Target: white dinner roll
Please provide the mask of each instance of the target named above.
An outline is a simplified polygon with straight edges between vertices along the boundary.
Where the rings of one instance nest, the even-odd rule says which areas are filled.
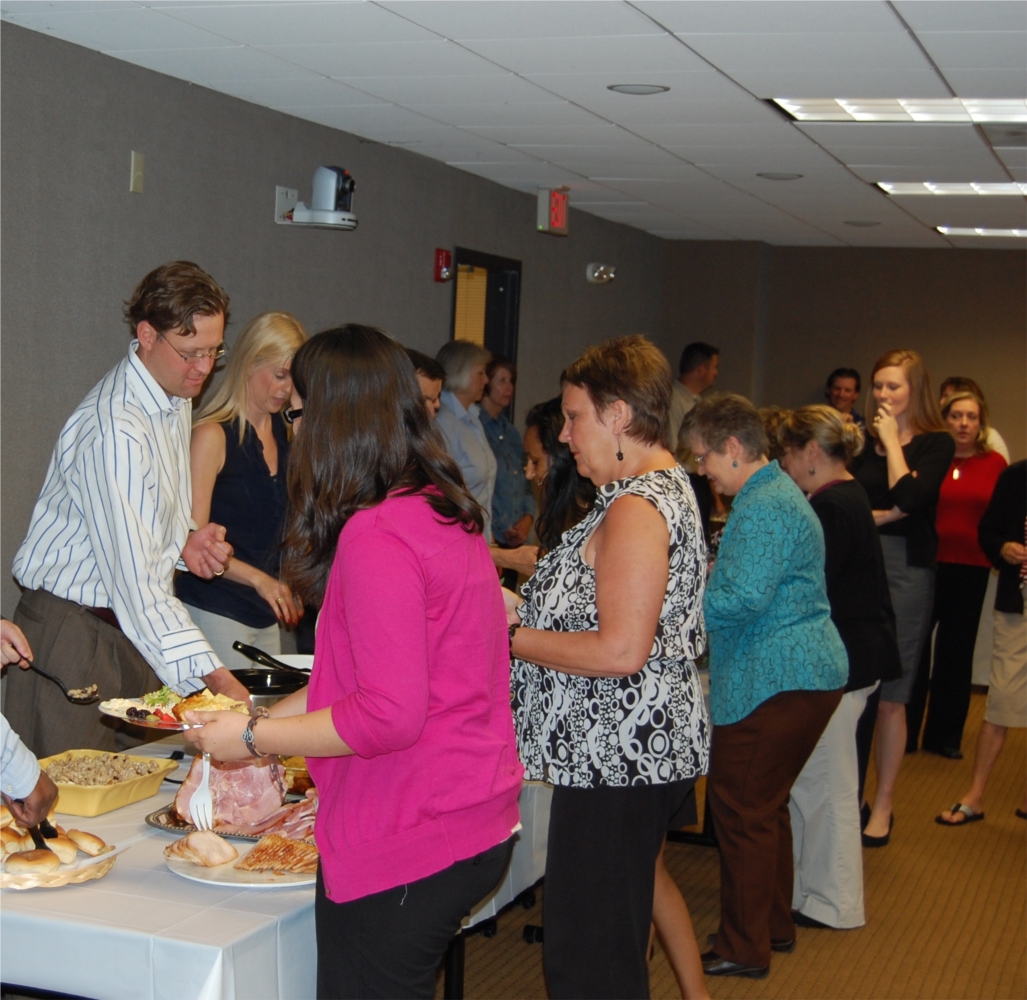
[[[57,837],[46,841],[48,848],[56,854],[62,863],[69,864],[73,862],[76,858],[78,849],[75,843],[67,837]]]
[[[59,857],[52,851],[40,849],[35,849],[26,852],[13,855],[7,858],[6,869],[8,873],[15,874],[31,873],[38,874],[55,872],[60,866],[61,862]]]
[[[67,832],[67,836],[78,848],[86,854],[93,857],[97,856],[108,850],[108,847],[102,839],[88,832],[72,829]]]
[[[20,850],[21,835],[15,830],[11,828],[0,829],[0,853],[6,854],[15,852]]]
[[[13,821],[13,817],[9,809],[6,804],[0,804],[0,829],[6,829]]]

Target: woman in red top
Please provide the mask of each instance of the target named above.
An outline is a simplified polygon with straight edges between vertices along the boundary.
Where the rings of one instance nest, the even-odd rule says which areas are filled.
[[[923,736],[923,749],[951,759],[962,759],[961,739],[969,705],[974,647],[991,565],[977,541],[977,526],[990,500],[997,478],[1007,463],[1002,456],[988,447],[988,416],[985,401],[974,392],[962,391],[948,396],[941,413],[956,443],[955,455],[941,487],[935,523],[939,539],[936,584],[931,627],[938,623],[932,672],[930,643],[925,643],[911,699],[907,706],[908,752],[915,751],[929,691],[930,699]]]

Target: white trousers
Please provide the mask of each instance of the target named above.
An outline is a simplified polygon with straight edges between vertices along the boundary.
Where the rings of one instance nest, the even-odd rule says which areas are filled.
[[[846,692],[807,762],[791,789],[789,805],[793,839],[794,875],[792,909],[831,927],[845,929],[860,927],[865,923],[863,891],[862,849],[858,794],[858,769],[855,738],[856,725],[876,684],[867,688]]]
[[[252,668],[256,665],[248,658],[232,648],[233,642],[238,641],[254,646],[273,656],[277,656],[281,651],[280,627],[277,623],[265,628],[252,628],[227,617],[219,615],[185,604],[194,623],[201,631],[227,668],[231,670]]]

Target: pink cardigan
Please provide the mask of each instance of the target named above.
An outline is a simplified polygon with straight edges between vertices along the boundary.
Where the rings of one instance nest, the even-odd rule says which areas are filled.
[[[308,695],[308,711],[331,706],[336,730],[355,755],[335,758],[308,758],[308,767],[320,793],[316,832],[327,896],[341,903],[426,877],[505,841],[519,821],[518,798],[523,771],[517,756],[510,703],[508,635],[498,577],[482,537],[441,522],[422,496],[390,497],[377,507],[353,515],[341,533],[317,628],[315,660]]]

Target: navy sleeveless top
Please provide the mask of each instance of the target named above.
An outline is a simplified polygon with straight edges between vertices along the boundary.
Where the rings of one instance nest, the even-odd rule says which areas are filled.
[[[225,434],[226,450],[224,466],[216,478],[211,501],[210,520],[226,528],[228,542],[234,547],[235,557],[277,578],[280,570],[279,547],[287,505],[286,473],[289,454],[289,444],[285,422],[280,414],[271,414],[272,430],[278,449],[278,473],[272,477],[263,454],[263,447],[252,425],[247,421],[243,443],[239,443],[237,426],[233,421],[220,424]],[[253,588],[221,577],[209,581],[187,572],[178,574],[175,585],[176,595],[186,603],[211,613],[233,619],[250,628],[265,628],[278,622],[275,613]]]

